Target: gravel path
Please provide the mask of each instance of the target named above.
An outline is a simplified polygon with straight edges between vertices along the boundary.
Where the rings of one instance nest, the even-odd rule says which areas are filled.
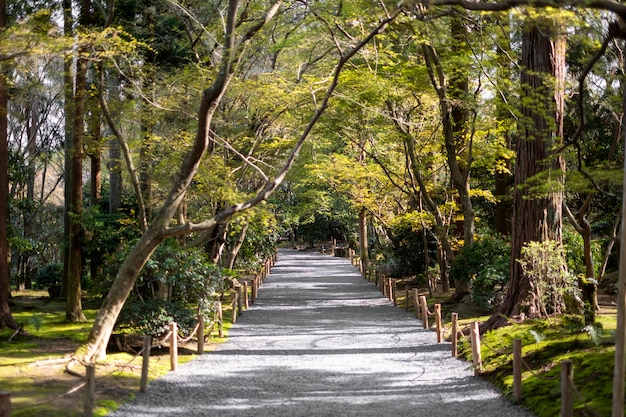
[[[503,398],[491,385],[474,376],[468,363],[450,357],[450,343],[437,344],[434,332],[422,329],[421,322],[399,308],[395,308],[344,259],[309,253],[282,251],[279,260],[260,290],[256,303],[243,313],[230,332],[228,341],[213,352],[180,366],[177,370],[150,384],[145,394],[138,394],[134,400],[110,415],[116,417],[175,416],[290,416],[421,416],[528,417],[533,415]]]

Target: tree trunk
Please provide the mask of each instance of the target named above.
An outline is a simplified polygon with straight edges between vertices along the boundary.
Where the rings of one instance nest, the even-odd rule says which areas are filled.
[[[369,267],[369,250],[368,245],[367,224],[367,220],[366,211],[363,207],[359,212],[358,225],[359,223],[359,240],[360,252],[361,266],[363,269],[363,271],[365,274]]]
[[[227,263],[226,268],[232,270],[234,266],[237,255],[242,246],[245,241],[246,234],[249,227],[249,222],[246,222],[243,226],[236,241],[229,250],[227,258]]]
[[[18,325],[11,313],[8,301],[10,294],[10,281],[8,233],[9,218],[8,201],[9,192],[8,179],[8,102],[9,97],[6,62],[0,62],[0,329],[7,327],[13,329],[17,329]],[[5,0],[0,0],[0,33],[5,31],[7,26],[6,15],[6,5]]]
[[[79,57],[76,66],[76,91],[74,96],[73,129],[73,144],[71,152],[71,169],[69,177],[70,189],[70,199],[65,203],[69,218],[69,236],[67,266],[68,271],[66,293],[66,320],[74,322],[79,321],[84,321],[85,317],[82,311],[81,295],[82,257],[83,230],[81,222],[82,210],[82,183],[83,151],[85,105],[87,61]]]
[[[561,155],[551,155],[550,149],[562,139],[563,125],[563,96],[565,39],[560,35],[551,39],[550,34],[556,33],[553,22],[542,25],[528,20],[523,27],[522,50],[522,71],[521,80],[523,91],[521,129],[521,134],[516,145],[516,153],[511,265],[511,280],[502,305],[484,326],[488,329],[503,325],[507,322],[502,316],[508,317],[522,313],[533,317],[542,313],[534,307],[541,301],[534,299],[529,280],[517,261],[521,256],[521,251],[525,243],[547,239],[562,242],[562,192],[559,186],[563,183],[564,163]],[[552,180],[556,184],[547,196],[545,190],[538,195],[528,188],[542,184]]]
[[[61,297],[66,297],[68,284],[67,279],[68,279],[70,227],[69,213],[67,209],[67,205],[70,200],[70,184],[71,162],[71,156],[73,148],[73,119],[71,116],[73,112],[74,92],[73,94],[74,77],[72,67],[72,60],[71,56],[66,56],[64,60],[64,142],[64,149],[65,153],[64,164],[64,194],[65,208],[64,212],[63,257],[63,265]],[[72,4],[71,0],[63,0],[64,35],[70,39],[73,35],[73,27],[74,21],[72,15]]]

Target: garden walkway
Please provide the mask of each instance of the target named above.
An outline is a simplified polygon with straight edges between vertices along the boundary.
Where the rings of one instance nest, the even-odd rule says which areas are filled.
[[[259,297],[232,328],[227,341],[216,350],[178,367],[176,371],[150,384],[145,394],[137,394],[136,399],[110,415],[117,417],[166,416],[220,416],[290,416],[402,416],[447,417],[468,415],[472,417],[526,417],[531,415],[502,397],[491,385],[474,376],[469,363],[451,357],[449,343],[437,344],[435,332],[423,329],[420,321],[390,303],[374,286],[362,278],[348,260],[319,254],[281,250],[277,263],[259,291]]]

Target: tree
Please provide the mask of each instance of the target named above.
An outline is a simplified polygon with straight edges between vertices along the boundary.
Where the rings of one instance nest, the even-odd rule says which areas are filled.
[[[17,329],[18,325],[11,313],[8,301],[10,293],[9,260],[8,229],[9,221],[8,199],[9,197],[8,174],[8,112],[9,92],[7,76],[7,61],[3,59],[0,62],[0,329],[7,327],[13,329]],[[0,0],[0,36],[7,30],[7,13],[5,0]]]
[[[542,315],[541,300],[534,299],[529,276],[523,272],[519,261],[524,245],[529,242],[548,240],[562,242],[562,211],[564,164],[561,154],[552,154],[552,150],[562,142],[563,130],[565,60],[565,41],[553,19],[538,18],[525,20],[522,31],[521,83],[522,93],[521,119],[518,129],[521,133],[517,139],[516,152],[511,265],[511,278],[504,301],[497,313],[485,324],[486,328],[503,324],[503,316],[508,317],[522,313],[532,317]]]
[[[207,152],[212,135],[210,127],[214,116],[242,58],[245,47],[278,12],[281,2],[274,3],[254,19],[244,28],[238,27],[238,0],[230,0],[227,12],[221,63],[216,77],[211,85],[203,91],[199,109],[197,129],[193,144],[173,181],[172,186],[154,220],[130,251],[121,265],[109,292],[105,298],[94,323],[84,351],[86,361],[93,361],[105,355],[107,343],[118,315],[134,284],[138,274],[158,245],[166,238],[209,230],[237,213],[248,209],[267,199],[278,187],[293,164],[295,159],[312,129],[327,107],[332,92],[339,82],[339,74],[349,59],[392,21],[399,14],[395,12],[387,16],[359,41],[345,51],[339,49],[340,57],[327,89],[310,121],[296,142],[281,168],[276,171],[272,179],[263,173],[263,184],[257,193],[246,201],[225,208],[210,218],[198,223],[187,222],[181,225],[169,225],[177,212],[196,173],[200,162]]]

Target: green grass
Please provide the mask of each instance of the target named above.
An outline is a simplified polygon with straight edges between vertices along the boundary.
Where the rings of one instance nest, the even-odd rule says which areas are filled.
[[[522,406],[529,408],[540,417],[558,416],[560,412],[561,381],[560,383],[561,361],[572,360],[574,368],[574,383],[578,392],[575,396],[575,416],[594,415],[606,416],[611,414],[613,362],[614,348],[612,341],[612,333],[606,330],[599,335],[595,339],[582,330],[582,326],[567,318],[562,318],[555,324],[550,324],[545,320],[532,320],[494,330],[482,335],[481,354],[483,362],[483,376],[503,390],[504,394],[512,398],[513,379],[512,374],[512,349],[513,339],[520,339],[522,343],[522,355],[525,362],[522,377]],[[471,362],[471,345],[466,339],[460,343],[460,356]]]

